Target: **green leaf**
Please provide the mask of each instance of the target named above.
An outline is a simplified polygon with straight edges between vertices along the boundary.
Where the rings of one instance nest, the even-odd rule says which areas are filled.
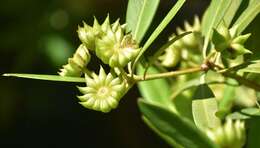
[[[192,112],[194,121],[198,128],[202,129],[207,128],[214,128],[219,126],[220,124],[220,119],[217,118],[215,114],[218,110],[218,105],[214,95],[212,91],[207,84],[200,84],[196,90],[195,90],[192,103]]]
[[[183,117],[181,117],[170,111],[166,108],[165,107],[153,104],[141,99],[139,99],[138,104],[140,109],[143,114],[150,122],[156,128],[162,133],[173,139],[178,143],[184,146],[184,147],[193,148],[213,148],[217,147],[212,141],[189,120]]]
[[[148,128],[150,128],[159,136],[163,139],[170,145],[173,147],[178,148],[184,148],[173,140],[175,139],[173,139],[167,135],[164,134],[157,129],[145,116],[142,116],[143,121],[150,127]]]
[[[243,109],[240,111],[238,111],[228,115],[227,117],[233,119],[237,119],[242,120],[249,119],[255,116],[256,116],[260,117],[260,110],[259,108],[251,107],[252,108],[247,108]]]
[[[215,128],[219,126],[221,122],[220,123],[220,119],[215,116],[217,115],[215,115],[218,110],[218,106],[217,102],[215,98],[208,98],[210,99],[197,100],[193,100],[192,103],[192,110],[194,121],[197,127],[201,129],[210,128],[214,129]]]
[[[170,86],[166,79],[154,79],[156,80],[145,81],[139,82],[137,85],[142,96],[148,101],[152,103],[155,103],[163,105],[169,107],[173,107],[173,104],[170,99],[171,93]],[[148,74],[152,74],[159,73],[159,71],[154,67],[150,67],[148,71],[147,72]],[[137,68],[137,73],[142,76],[145,70],[145,69],[139,64]]]
[[[151,35],[145,43],[143,47],[138,55],[135,60],[132,67],[132,71],[134,69],[137,63],[141,57],[148,48],[158,36],[163,30],[170,22],[172,20],[179,10],[183,5],[185,1],[186,0],[178,0],[176,4],[173,7],[162,21]]]
[[[251,118],[251,117],[240,112],[235,112],[230,114],[226,117],[231,119],[234,120],[243,120]]]
[[[140,43],[144,36],[151,23],[154,16],[158,7],[160,1],[158,0],[129,0],[128,2],[128,6],[127,10],[126,19],[127,26],[129,31],[133,31],[131,32],[135,40]]]
[[[208,43],[209,45],[209,41],[212,35],[212,29],[217,27],[221,22],[232,1],[233,0],[212,0],[209,6],[204,14],[202,21],[202,34],[203,34],[205,38],[203,48],[203,57],[206,58]]]
[[[198,100],[203,99],[213,98],[215,97],[213,92],[212,91],[209,87],[208,84],[200,84],[197,88],[194,94],[193,99],[200,99]]]
[[[254,19],[259,13],[260,11],[260,1],[258,0],[249,0],[249,2],[248,6],[242,13],[236,21],[233,26],[237,26],[238,27],[237,29],[237,33],[240,34],[242,33],[245,28],[246,30],[246,28]]]
[[[252,108],[246,108],[241,110],[241,112],[247,115],[254,116],[260,116],[260,109],[258,108],[250,107]]]
[[[227,10],[223,19],[226,26],[229,27],[235,16],[237,11],[238,11],[239,8],[241,4],[244,0],[232,0],[232,2]]]
[[[10,73],[5,73],[7,74],[3,74],[3,76],[14,77],[24,78],[33,79],[42,80],[55,81],[70,82],[85,82],[85,79],[84,78],[74,77],[65,77],[57,75],[51,75],[35,74],[26,74]]]
[[[239,72],[243,72],[256,73],[260,73],[260,62],[258,61],[254,62],[251,62],[251,64],[245,65],[244,68],[243,68],[237,71]]]
[[[209,39],[213,28],[216,28],[219,23],[220,23],[224,16],[230,6],[232,2],[232,0],[212,0],[209,6],[204,14],[202,21],[202,33],[205,37]]]

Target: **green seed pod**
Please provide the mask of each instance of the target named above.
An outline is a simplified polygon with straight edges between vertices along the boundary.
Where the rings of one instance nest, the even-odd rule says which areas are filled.
[[[189,24],[186,20],[184,23],[184,30],[183,30],[179,27],[178,26],[176,30],[177,34],[180,34],[186,32],[191,31],[193,32],[189,34],[180,39],[180,42],[182,42],[182,47],[180,48],[184,49],[182,48],[189,49],[197,49],[201,41],[200,32],[199,34],[200,28],[200,22],[198,16],[195,16],[193,25]]]
[[[82,44],[81,44],[76,51],[73,56],[73,57],[68,59],[68,64],[64,65],[62,69],[59,70],[61,71],[57,73],[62,76],[80,77],[82,73],[82,71],[89,62],[91,57],[87,48]]]
[[[236,26],[228,30],[227,26],[221,25],[222,26],[217,29],[219,30],[214,30],[213,34],[212,41],[216,50],[222,53],[222,56],[226,58],[234,59],[238,56],[246,54],[252,54],[252,52],[245,48],[244,45],[244,44],[246,41],[250,36],[250,34],[242,35],[238,35],[236,29],[237,31],[237,27]]]
[[[209,138],[214,142],[220,146],[220,148],[225,148],[229,147],[236,148],[242,148],[245,143],[245,129],[244,122],[238,120],[234,122],[230,119],[228,119],[224,125],[216,128],[217,129],[207,130],[207,132],[206,132]]]
[[[83,27],[79,26],[78,27],[78,34],[79,38],[84,45],[89,49],[91,50],[95,50],[95,44],[96,38],[100,37],[105,34],[105,33],[110,26],[109,18],[109,14],[101,26],[95,17],[94,16],[94,20],[93,27],[92,27],[88,25],[84,22],[83,23]]]
[[[115,109],[117,106],[120,100],[124,94],[126,89],[125,84],[126,83],[122,82],[119,78],[114,78],[111,73],[107,74],[106,74],[104,70],[101,66],[100,68],[99,75],[94,74],[93,73],[92,78],[87,75],[85,75],[86,82],[87,86],[85,87],[78,87],[79,91],[84,94],[83,95],[77,97],[81,100],[80,104],[89,109],[92,109],[98,111],[105,112],[105,113],[110,111],[111,109]]]
[[[163,55],[159,57],[159,61],[160,60],[162,65],[166,67],[175,67],[177,65],[181,58],[181,50],[179,48],[175,48],[175,46],[171,46],[173,45],[169,46],[165,51],[165,55],[164,53]]]
[[[92,27],[88,25],[84,22],[83,23],[83,27],[78,26],[78,36],[81,41],[88,49],[93,50],[95,49],[95,43],[96,35],[99,34],[100,31],[98,30],[93,29]]]
[[[124,30],[119,24],[118,26],[116,21],[113,26],[109,26],[107,29],[106,33],[107,34],[96,40],[96,53],[97,57],[101,59],[105,64],[109,64],[112,67],[125,67],[127,63],[128,63],[136,57],[140,50],[140,48],[138,48],[138,44],[135,42],[130,34],[126,35],[124,35]]]

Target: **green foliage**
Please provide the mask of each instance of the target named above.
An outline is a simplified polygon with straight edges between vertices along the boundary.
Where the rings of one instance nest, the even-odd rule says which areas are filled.
[[[196,128],[194,124],[187,119],[181,117],[161,106],[146,102],[147,101],[139,100],[139,106],[142,112],[146,118],[150,121],[152,125],[164,134],[173,139],[178,143],[184,146],[184,147],[197,148],[202,147],[213,148],[218,147],[212,143],[206,136],[205,134]]]
[[[193,98],[194,100],[203,99],[213,98],[215,97],[212,91],[207,84],[200,84],[197,88],[194,94]]]
[[[143,121],[152,129],[155,133],[163,139],[170,145],[173,147],[179,148],[183,148],[184,147],[176,143],[176,141],[174,141],[174,139],[163,133],[154,126],[146,117],[142,116]]]
[[[25,74],[11,73],[7,73],[9,74],[5,74],[2,76],[7,76],[24,78],[33,79],[42,80],[55,81],[70,82],[85,82],[85,79],[84,78],[72,77],[67,77],[56,75],[51,75],[35,74]]]
[[[172,109],[175,110],[174,108],[174,104],[170,101],[171,92],[169,83],[164,79],[155,79],[157,80],[146,81],[138,83],[138,87],[142,96],[144,97],[146,101],[157,104],[159,104]],[[156,67],[150,67],[147,73],[148,74],[154,74],[159,73],[161,72],[157,70]],[[145,69],[140,65],[139,64],[137,68],[137,72],[139,75],[143,75],[145,71]],[[158,90],[162,90],[164,91],[159,91],[158,93]]]
[[[224,88],[223,96],[222,97],[219,103],[218,108],[218,112],[215,114],[222,119],[229,113],[232,107],[233,101],[234,103],[235,97],[236,87],[234,86],[229,85],[225,85]],[[232,81],[232,79],[228,79],[230,80],[226,80],[228,81]]]
[[[260,10],[260,4],[259,0],[248,0],[249,2],[247,7],[246,8],[236,21],[233,26],[238,26],[238,30],[237,32],[238,34],[242,33],[247,26],[252,22],[255,17],[259,14]]]
[[[86,87],[77,87],[83,95],[78,97],[84,107],[106,113],[118,106],[119,102],[128,90],[137,84],[143,99],[139,99],[138,103],[144,122],[172,147],[205,148],[223,148],[233,146],[239,148],[243,146],[247,135],[247,147],[252,147],[259,145],[258,126],[260,113],[258,108],[257,95],[260,90],[260,83],[254,80],[259,79],[260,68],[259,59],[252,61],[244,55],[252,52],[247,47],[246,43],[252,33],[240,35],[260,12],[260,0],[212,0],[208,8],[204,13],[201,24],[197,16],[192,25],[186,21],[182,30],[179,26],[176,30],[177,34],[172,35],[167,42],[148,56],[146,56],[147,51],[165,28],[173,19],[184,4],[186,0],[178,0],[147,40],[142,41],[152,22],[160,2],[159,0],[129,0],[126,17],[126,23],[120,24],[119,19],[110,24],[109,15],[101,25],[95,18],[92,27],[83,22],[83,27],[79,27],[78,34],[81,44],[81,50],[77,50],[73,56],[63,68],[59,76],[55,75],[17,74],[16,73],[4,74],[4,76],[10,76],[43,80],[71,82],[86,82]],[[108,75],[102,67],[98,75],[86,65],[90,62],[90,55],[95,55],[103,65],[107,64]],[[147,61],[145,66],[139,64],[140,60]],[[245,133],[244,122],[249,130]],[[245,108],[240,111],[236,111],[240,108]],[[250,78],[253,73],[254,79]]]
[[[246,0],[232,0],[232,2],[229,6],[229,7],[226,12],[225,17],[224,15],[223,22],[228,26],[230,26],[232,22],[233,21],[236,14],[239,9],[239,8],[241,5],[241,3],[244,3],[242,2]]]
[[[132,32],[131,33],[136,41],[140,43],[142,40],[152,21],[158,7],[160,1],[158,0],[129,0],[128,3],[128,5],[126,17],[126,21],[128,30]]]
[[[202,34],[206,37],[204,38],[209,39],[213,30],[212,29],[217,27],[217,26],[222,20],[225,14],[230,6],[232,2],[233,1],[219,0],[212,0],[210,5],[204,14],[202,21]]]
[[[250,62],[252,63],[244,66],[246,67],[239,69],[238,73],[239,72],[243,72],[254,73],[260,73],[260,61],[252,61],[254,62]]]
[[[214,95],[212,91],[207,84],[202,84],[198,86],[194,94],[192,104],[192,110],[194,121],[198,128],[202,129],[209,128],[215,128],[219,126],[220,125],[220,121],[216,116],[215,114],[218,110],[218,105]]]

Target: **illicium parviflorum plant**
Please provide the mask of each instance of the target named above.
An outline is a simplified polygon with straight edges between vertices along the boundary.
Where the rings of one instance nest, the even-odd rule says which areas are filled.
[[[142,98],[138,99],[138,103],[143,121],[172,147],[181,148],[226,148],[259,147],[260,127],[260,106],[258,102],[260,87],[260,62],[257,49],[250,49],[247,40],[254,39],[254,32],[248,33],[245,29],[256,17],[260,11],[260,0],[212,0],[209,6],[201,17],[195,15],[194,20],[190,23],[186,20],[183,26],[177,28],[161,48],[151,47],[156,43],[156,39],[184,4],[186,0],[178,0],[174,6],[164,18],[152,34],[146,34],[160,2],[159,0],[129,0],[126,16],[126,22],[122,23],[119,19],[115,21],[111,20],[108,14],[105,20],[98,20],[94,17],[93,25],[84,23],[78,27],[79,46],[72,57],[68,59],[68,63],[61,67],[57,75],[13,74],[7,74],[3,75],[47,80],[84,83],[84,87],[76,85],[80,93],[77,97],[80,104],[85,108],[106,113],[117,108],[126,93],[137,83]],[[97,73],[88,66],[92,58],[97,58],[102,62]],[[147,35],[147,41],[142,39]]]

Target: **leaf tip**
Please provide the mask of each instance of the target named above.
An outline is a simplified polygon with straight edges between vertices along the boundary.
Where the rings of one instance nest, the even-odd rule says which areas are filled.
[[[5,73],[3,74],[1,75],[3,76],[13,76],[11,74]]]

